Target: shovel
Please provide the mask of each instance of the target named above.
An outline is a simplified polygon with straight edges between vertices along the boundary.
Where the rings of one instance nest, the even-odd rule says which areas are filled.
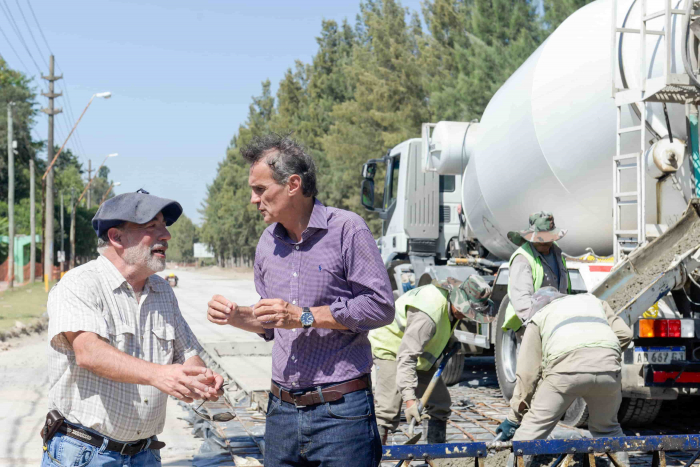
[[[460,344],[456,343],[443,358],[437,370],[433,376],[427,388],[422,397],[418,402],[418,412],[422,415],[424,409],[440,377],[450,358],[456,353],[460,346]],[[406,434],[410,438],[402,444],[409,445],[416,444],[421,437],[420,433],[414,435],[415,426],[418,421],[414,418],[412,421]]]

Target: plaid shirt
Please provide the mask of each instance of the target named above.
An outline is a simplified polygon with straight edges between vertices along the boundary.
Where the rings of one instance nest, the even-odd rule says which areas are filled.
[[[355,213],[325,206],[316,199],[308,226],[298,243],[292,242],[282,224],[274,223],[264,231],[257,246],[254,269],[255,286],[261,298],[277,298],[302,307],[329,306],[334,319],[350,330],[335,330],[314,328],[266,330],[265,339],[275,339],[272,354],[272,380],[285,387],[295,389],[308,388],[319,384],[339,382],[359,377],[370,372],[372,364],[371,346],[367,336],[369,330],[390,324],[394,318],[394,300],[388,276],[375,241],[364,220]]]
[[[117,382],[101,377],[77,365],[74,351],[62,332],[92,331],[121,352],[157,364],[183,363],[191,357],[198,355],[202,349],[180,312],[175,295],[165,280],[155,275],[149,277],[142,293],[140,305],[136,301],[133,289],[110,261],[101,255],[100,257],[67,273],[51,291],[48,302],[49,324],[49,409],[58,409],[68,421],[86,426],[110,438],[128,442],[150,437],[161,432],[164,427],[167,395],[154,387]]]

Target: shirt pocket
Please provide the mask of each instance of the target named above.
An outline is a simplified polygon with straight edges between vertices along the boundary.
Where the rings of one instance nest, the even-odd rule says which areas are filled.
[[[164,324],[152,328],[150,332],[152,338],[150,348],[151,352],[150,359],[151,362],[164,365],[173,363],[174,353],[175,330],[172,324],[168,323],[162,323]]]
[[[109,329],[109,337],[110,345],[127,354],[139,358],[139,348],[136,341],[136,335],[135,328],[131,325],[116,320],[113,325]]]

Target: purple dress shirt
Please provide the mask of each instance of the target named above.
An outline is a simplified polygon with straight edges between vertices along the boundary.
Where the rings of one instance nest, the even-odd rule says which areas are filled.
[[[335,320],[349,329],[335,330],[314,328],[304,329],[276,329],[266,331],[265,338],[275,340],[272,353],[272,379],[285,388],[299,389],[357,378],[370,372],[372,364],[371,346],[367,336],[369,330],[390,324],[394,318],[394,301],[389,279],[375,241],[364,220],[355,213],[325,206],[316,199],[307,229],[298,243],[293,243],[282,224],[271,224],[263,233],[256,249],[254,272],[256,290],[262,298],[277,298],[302,307],[329,306]]]

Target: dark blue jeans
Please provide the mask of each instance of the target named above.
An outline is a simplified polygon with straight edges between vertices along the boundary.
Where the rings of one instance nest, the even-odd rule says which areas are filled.
[[[307,466],[330,467],[377,467],[381,460],[381,443],[376,422],[373,396],[369,388],[344,395],[340,400],[301,408],[281,400],[271,394],[268,405],[266,423],[264,463],[266,467],[290,466],[297,467]]]

